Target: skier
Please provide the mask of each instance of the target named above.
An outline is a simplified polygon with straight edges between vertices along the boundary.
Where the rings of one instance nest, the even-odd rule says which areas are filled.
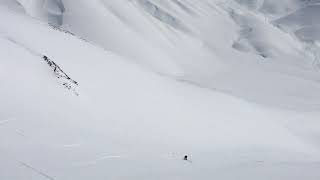
[[[183,159],[183,160],[188,161],[188,156],[186,154]]]

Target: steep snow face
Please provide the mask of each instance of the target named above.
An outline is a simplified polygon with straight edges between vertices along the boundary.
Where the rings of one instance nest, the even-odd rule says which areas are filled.
[[[49,22],[55,25],[60,26],[63,24],[63,14],[65,10],[63,5],[62,0],[45,0],[43,6],[47,13],[48,19]]]
[[[188,32],[188,28],[184,26],[184,25],[180,20],[169,13],[167,12],[156,4],[155,4],[148,0],[137,0],[138,4],[148,13],[153,17],[157,19],[163,23],[168,25],[179,30]],[[181,6],[179,7],[185,7],[182,3],[178,4]],[[175,3],[179,3],[179,2],[180,1],[175,1]],[[184,8],[185,11],[186,8]]]
[[[36,18],[41,19],[53,25],[58,26],[62,25],[63,21],[63,14],[65,10],[64,7],[62,0],[12,0],[10,1],[15,2],[17,3],[24,9],[27,14],[31,16]],[[4,2],[4,4],[10,4],[12,3],[7,3],[4,1],[8,1],[10,0],[0,0]]]
[[[298,7],[302,2],[290,1],[289,5],[291,8],[284,11],[285,3],[276,3],[276,1],[206,1],[188,0],[184,1],[154,0],[100,0],[90,1],[80,0],[76,2],[71,0],[63,0],[65,9],[62,28],[72,32],[106,49],[122,56],[153,71],[204,87],[218,90],[238,96],[254,102],[275,106],[300,109],[306,107],[306,104],[312,105],[315,109],[319,108],[317,104],[320,99],[316,92],[320,88],[318,83],[319,77],[314,67],[314,54],[305,50],[305,46],[291,35],[275,27],[268,19],[270,13],[274,18],[292,11]],[[259,13],[268,10],[268,14]]]
[[[261,104],[286,108],[303,109],[310,106],[314,110],[320,108],[318,104],[320,98],[317,93],[320,89],[319,83],[320,79],[318,73],[320,61],[318,57],[319,51],[316,41],[319,37],[317,14],[317,1],[289,0],[282,1],[268,0],[236,0],[228,1],[214,0],[210,1],[188,0],[94,0],[90,1],[82,0],[18,0],[27,14],[50,23],[62,29],[73,33],[107,50],[115,53],[152,71],[203,87],[224,92]]]
[[[306,48],[306,51],[311,53],[313,57],[314,61],[313,62],[313,66],[314,70],[319,71],[320,63],[319,54],[320,50],[318,44],[320,40],[320,32],[319,30],[320,22],[317,17],[320,15],[320,4],[319,6],[320,1],[316,0],[312,0],[308,1],[300,1],[299,5],[295,9],[297,10],[286,13],[279,18],[275,18],[273,24],[294,36],[305,44]]]
[[[318,41],[320,40],[318,37],[320,34],[318,30],[317,32],[319,25],[320,27],[320,22],[319,18],[317,18],[320,14],[320,4],[309,4],[309,5],[298,10],[290,14],[275,21],[276,24],[289,31],[296,33],[297,37],[305,41]]]
[[[250,9],[256,10],[261,8],[264,4],[264,0],[234,0],[236,1],[240,4],[241,4],[249,8]]]
[[[257,8],[250,8],[257,12],[261,12],[263,16],[267,19],[267,18],[272,20],[274,24],[287,32],[291,33],[298,38],[298,39],[308,43],[312,43],[319,40],[318,36],[319,36],[318,30],[319,22],[318,18],[320,10],[319,7],[320,0],[286,0],[279,2],[280,1],[269,0],[259,1],[260,3],[256,0],[246,1],[248,0],[237,0],[241,5],[249,7],[253,4],[259,4],[259,6],[254,6]]]
[[[15,0],[0,0],[0,5],[5,6],[6,6],[11,10],[22,13],[26,12],[25,11],[25,10],[23,6],[20,2],[21,1]]]
[[[271,109],[211,90],[162,76],[138,65],[123,57],[82,40],[36,20],[1,7],[0,14],[0,40],[0,103],[0,119],[0,179],[21,180],[28,178],[33,179],[82,180],[93,179],[97,180],[110,179],[133,180],[165,179],[204,180],[219,179],[223,180],[238,179],[285,180],[318,179],[319,175],[319,112],[288,111],[276,108]],[[78,82],[78,96],[61,84],[61,77],[69,76]],[[181,160],[186,154],[190,157],[190,162]],[[57,71],[52,62],[61,67]],[[305,108],[312,109],[310,105]]]
[[[70,30],[83,37],[98,44],[104,48],[126,57],[130,57],[134,61],[155,71],[167,74],[180,75],[183,73],[169,54],[165,53],[164,48],[170,50],[172,46],[162,33],[150,22],[136,8],[134,3],[130,1],[119,0],[105,1],[88,1],[82,0],[75,3],[72,1],[64,1],[66,12],[64,18],[65,22],[63,26],[65,29]],[[150,40],[158,43],[156,44],[150,43]],[[84,13],[83,9],[88,9]]]
[[[253,10],[261,12],[272,18],[276,18],[285,15],[294,11],[306,5],[306,4],[313,3],[317,2],[319,0],[284,0],[280,1],[274,0],[235,0],[235,1],[251,10]]]
[[[264,2],[262,6],[260,7],[260,11],[272,16],[280,16],[284,14],[287,14],[293,11],[294,11],[303,5],[303,3],[309,1],[307,0],[284,0],[280,1],[272,0],[264,0]]]

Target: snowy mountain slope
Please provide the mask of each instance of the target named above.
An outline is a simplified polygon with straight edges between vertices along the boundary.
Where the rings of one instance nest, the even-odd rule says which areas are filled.
[[[1,26],[1,54],[2,64],[1,75],[3,88],[1,88],[1,102],[7,102],[1,109],[1,150],[5,160],[1,162],[1,179],[23,179],[27,177],[34,179],[85,179],[89,178],[100,179],[109,178],[132,179],[182,178],[187,179],[220,177],[224,179],[233,179],[238,176],[265,179],[269,177],[262,175],[271,173],[271,177],[282,179],[291,177],[296,178],[304,177],[306,173],[288,174],[288,170],[298,168],[306,169],[309,177],[317,179],[317,148],[303,138],[309,139],[307,134],[296,136],[293,131],[288,130],[283,119],[292,119],[316,122],[317,114],[272,111],[208,90],[198,88],[157,76],[113,55],[69,35],[53,30],[49,26],[2,9],[1,17],[17,23],[12,23]],[[47,55],[79,82],[80,96],[75,96],[59,84],[52,71],[40,55]],[[185,164],[179,160],[182,153],[189,153],[193,156],[194,164]],[[218,172],[213,172],[211,168],[223,168]],[[266,165],[259,167],[260,162]],[[261,174],[253,174],[261,170]]]
[[[318,66],[314,59],[316,52],[305,49],[318,49],[304,44],[290,34],[274,26],[269,19],[270,14],[276,19],[282,15],[292,12],[304,4],[302,1],[288,0],[288,7],[285,11],[286,5],[272,0],[262,2],[258,1],[238,1],[241,5],[233,1],[208,1],[188,0],[184,1],[134,0],[100,0],[90,1],[80,0],[76,2],[71,0],[65,0],[60,2],[64,8],[61,28],[72,32],[86,39],[107,50],[120,55],[150,70],[184,81],[204,87],[228,93],[255,103],[299,110],[303,109],[318,110],[320,97],[318,93],[320,89],[319,83]],[[25,6],[30,15],[43,19],[43,16],[35,16],[35,11]],[[248,10],[250,3],[258,7]],[[33,4],[38,4],[45,1],[33,0]]]
[[[211,1],[190,1],[183,3],[196,18],[184,24],[192,30],[188,33],[172,28],[145,14],[132,13],[132,19],[138,18],[142,21],[128,21],[131,26],[122,24],[118,17],[111,16],[125,1],[105,1],[113,11],[107,11],[106,18],[114,23],[105,34],[110,39],[109,44],[102,39],[100,44],[98,40],[102,32],[96,32],[97,39],[93,39],[94,34],[75,33],[96,43],[94,45],[69,34],[57,30],[43,22],[1,7],[0,14],[1,21],[0,28],[0,76],[2,85],[0,89],[0,108],[0,179],[106,179],[268,179],[319,179],[319,127],[318,96],[317,74],[308,64],[308,60],[300,62],[302,57],[306,57],[300,43],[293,38],[260,19],[259,15],[252,14],[240,16],[235,4],[230,5],[231,9],[219,8]],[[78,96],[63,86],[51,67],[44,61],[43,56],[47,56],[72,78],[78,82]],[[212,90],[213,87],[233,94],[237,93],[256,102],[260,99],[276,104],[272,109]],[[238,42],[240,38],[245,39],[253,51],[243,52],[232,48],[233,43]],[[271,58],[263,58],[255,48],[262,43],[272,49]],[[91,22],[92,27],[100,27],[105,31],[104,19],[86,15]],[[253,26],[253,31],[243,37],[238,34],[245,24]],[[278,109],[279,101],[300,109],[298,111]],[[209,13],[207,3],[218,9],[220,13]],[[267,32],[270,37],[259,43],[258,36]],[[192,163],[180,160],[186,153],[191,156]],[[164,1],[153,1],[164,9],[169,4]],[[211,18],[222,25],[216,29],[216,24],[205,23]],[[162,61],[155,59],[147,60],[147,57],[168,57]],[[221,36],[226,31],[231,32],[232,36]],[[64,6],[67,13],[70,6],[65,1]],[[139,3],[129,6],[135,11]],[[135,30],[125,30],[125,27],[136,27]],[[100,12],[92,3],[92,9]],[[214,34],[210,36],[212,28],[216,30]],[[148,67],[159,72],[154,74]],[[154,31],[158,36],[151,38]],[[122,34],[108,34],[113,31]],[[221,44],[215,45],[214,39]],[[77,10],[81,10],[81,1]],[[119,8],[117,12],[126,12]],[[101,43],[107,44],[110,48],[106,47]],[[144,47],[150,47],[146,52]]]
[[[1,0],[0,3],[1,5],[5,5],[6,6],[12,10],[17,11],[15,12],[25,13],[25,10],[23,6],[19,1],[13,0]]]

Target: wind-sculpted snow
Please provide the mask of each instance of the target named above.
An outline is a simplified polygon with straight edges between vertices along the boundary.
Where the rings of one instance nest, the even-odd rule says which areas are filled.
[[[309,42],[311,43],[316,42],[320,42],[320,24],[312,26],[309,26],[303,27],[295,31],[295,35],[300,39],[305,42]]]
[[[290,14],[275,21],[274,23],[287,31],[294,33],[299,39],[303,41],[312,43],[316,41],[319,41],[320,34],[319,30],[320,22],[320,18],[316,18],[320,16],[320,4],[308,4],[307,6],[300,9]]]
[[[205,87],[228,93],[260,104],[299,109],[307,104],[317,107],[317,103],[320,99],[314,92],[319,89],[317,71],[314,64],[317,50],[309,51],[310,47],[300,42],[300,39],[317,39],[317,29],[310,28],[305,26],[298,31],[291,34],[286,30],[277,27],[284,27],[285,23],[275,24],[280,17],[285,18],[300,9],[306,8],[306,5],[316,5],[315,1],[288,0],[279,2],[274,0],[226,1],[215,0],[209,1],[187,0],[183,1],[179,0],[174,1],[168,0],[110,0],[92,1],[80,0],[76,2],[72,0],[64,0],[62,1],[47,1],[50,11],[46,10],[46,14],[63,15],[63,19],[56,24],[62,24],[59,28],[66,32],[70,32],[107,50],[125,57],[130,61],[148,69],[175,79],[184,80]],[[34,13],[30,13],[32,8],[28,7],[26,11],[30,14],[35,14],[37,8],[33,8]],[[34,7],[40,7],[41,3],[34,0]],[[313,89],[305,88],[308,83],[312,84]],[[304,37],[297,39],[293,34]],[[305,16],[316,16],[316,13]],[[263,84],[260,79],[264,79]]]
[[[263,6],[264,0],[234,0],[241,4],[249,8],[249,9],[253,9],[255,10],[259,9]]]
[[[2,5],[6,6],[10,9],[16,11],[16,12],[25,13],[25,10],[22,4],[17,0],[0,0],[0,5]]]
[[[275,23],[285,27],[287,28],[291,28],[292,30],[296,30],[306,26],[316,26],[320,24],[320,19],[315,17],[318,17],[320,13],[320,5],[307,5],[309,6],[300,9],[286,16],[275,21]]]
[[[185,4],[180,1],[182,0],[172,0],[173,4],[174,3],[178,6],[183,10],[190,14],[194,15],[195,13],[192,9],[187,6],[189,5],[185,5]]]
[[[189,180],[199,179],[204,180],[318,180],[320,164],[320,111],[319,46],[319,42],[306,43],[295,37],[289,29],[279,29],[272,20],[295,13],[282,9],[271,15],[262,11],[234,1],[210,0],[149,0],[152,10],[144,8],[134,0],[63,0],[64,11],[62,26],[48,25],[48,15],[41,4],[21,2],[27,15],[14,10],[6,3],[0,5],[0,180],[44,179],[65,180],[103,180],[107,179],[130,180],[176,179]],[[75,78],[81,87],[81,95],[75,96],[61,85],[65,81],[77,85],[70,77]],[[189,29],[188,33],[168,23],[177,21]],[[188,161],[183,160],[186,155]]]
[[[285,14],[287,14],[298,9],[302,5],[304,1],[306,2],[309,0],[283,0],[279,1],[275,0],[264,0],[262,7],[260,7],[260,11],[269,15],[271,15],[271,17],[276,16],[281,16]]]
[[[43,5],[47,12],[48,16],[48,20],[49,22],[58,26],[61,26],[63,23],[63,14],[65,11],[65,9],[62,0],[45,0],[44,5]]]
[[[320,40],[320,21],[318,17],[320,16],[320,6],[319,1],[302,1],[305,3],[299,7],[297,10],[290,13],[278,19],[273,22],[276,26],[292,34],[300,40],[306,44],[306,51],[311,53],[314,57],[313,66],[315,70],[319,71],[319,61],[320,61],[319,57],[320,47],[317,45]]]
[[[187,27],[184,26],[182,22],[175,17],[166,12],[162,9],[148,0],[137,0],[137,1],[145,10],[147,12],[155,18],[166,24],[183,31],[188,31]],[[179,4],[179,1],[174,1],[179,5],[185,9],[186,9],[186,7],[181,5],[181,3]]]
[[[11,7],[11,9],[22,11],[31,16],[46,21],[51,24],[58,26],[62,25],[63,21],[63,14],[65,10],[63,2],[63,0],[0,0],[0,4],[2,4]]]

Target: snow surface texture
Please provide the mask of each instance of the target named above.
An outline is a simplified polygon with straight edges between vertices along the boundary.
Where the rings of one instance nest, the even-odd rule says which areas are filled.
[[[320,106],[318,60],[320,54],[318,38],[319,19],[318,1],[287,0],[279,2],[274,0],[228,0],[42,0],[0,0],[0,83],[0,179],[21,180],[29,179],[37,180],[134,179],[208,179],[233,180],[237,179],[268,180],[318,180],[320,176],[320,142]],[[189,161],[182,161],[185,155],[189,156]]]

